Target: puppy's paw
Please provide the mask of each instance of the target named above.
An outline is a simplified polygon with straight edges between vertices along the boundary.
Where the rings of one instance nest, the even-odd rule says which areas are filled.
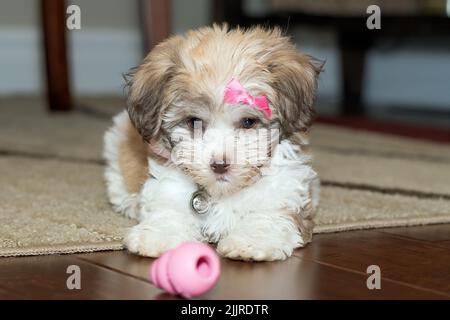
[[[153,228],[147,228],[139,224],[131,229],[125,238],[124,242],[126,247],[129,251],[142,256],[154,257],[158,257],[166,251],[175,247],[183,242],[189,240],[184,237],[176,235],[168,235],[156,230]]]
[[[247,260],[260,261],[268,261],[283,260],[287,258],[292,253],[287,253],[281,248],[262,243],[260,244],[251,244],[247,241],[238,237],[233,236],[229,236],[221,240],[220,240],[217,246],[217,250],[220,255],[232,259],[249,261]]]

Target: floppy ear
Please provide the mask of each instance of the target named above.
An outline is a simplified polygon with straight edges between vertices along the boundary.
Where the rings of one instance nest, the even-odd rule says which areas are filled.
[[[275,91],[275,104],[283,135],[287,137],[296,132],[303,131],[307,131],[313,119],[314,112],[312,107],[316,96],[317,80],[318,76],[322,69],[323,64],[319,63],[309,56],[300,53],[293,48],[282,49],[275,53],[268,66],[269,71],[273,74],[273,80],[272,87]]]
[[[176,64],[178,57],[176,48],[180,37],[173,37],[158,45],[147,55],[142,64],[134,68],[125,76],[127,92],[128,93],[126,106],[130,119],[137,130],[144,140],[148,142],[153,139],[157,138],[160,132],[162,120],[162,113],[165,106],[164,100],[165,94],[165,88],[175,72]]]

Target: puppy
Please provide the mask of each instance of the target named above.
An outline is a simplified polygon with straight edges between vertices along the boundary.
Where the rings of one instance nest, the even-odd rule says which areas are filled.
[[[295,248],[300,247],[312,240],[313,216],[318,202],[319,184],[316,172],[311,168],[308,150],[308,130],[312,120],[317,78],[321,68],[309,56],[299,53],[291,42],[277,28],[269,30],[257,26],[247,30],[216,26],[191,31],[182,36],[174,36],[155,47],[138,67],[132,69],[126,78],[128,93],[126,110],[115,117],[113,127],[106,131],[104,155],[107,165],[105,174],[109,198],[116,211],[139,221],[125,236],[125,246],[132,252],[145,256],[155,257],[185,241],[194,240],[217,244],[217,252],[227,258],[247,260],[281,260],[290,256]]]

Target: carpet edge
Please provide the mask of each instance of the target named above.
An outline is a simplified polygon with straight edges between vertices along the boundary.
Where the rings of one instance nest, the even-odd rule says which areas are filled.
[[[112,251],[123,250],[124,246],[122,242],[118,241],[107,243],[90,243],[71,245],[53,245],[39,246],[20,248],[0,248],[0,257],[9,257],[32,256],[46,255],[59,254],[64,254],[85,253],[103,251]]]
[[[42,246],[23,248],[0,249],[0,257],[40,256],[41,255],[65,254],[85,253],[103,251],[116,251],[125,249],[123,243],[119,241],[115,241],[115,242],[99,244],[94,244],[90,243],[73,245],[69,246],[65,245]],[[369,224],[366,222],[348,223],[332,226],[319,226],[314,229],[314,234],[329,233],[356,230],[362,230],[395,227],[425,225],[450,223],[450,215],[448,216],[444,216],[428,218],[401,219],[391,220],[377,220],[373,221]]]
[[[333,226],[327,226],[327,225],[315,227],[313,233],[315,234],[328,233],[358,230],[377,229],[381,228],[417,226],[422,225],[441,224],[450,223],[450,215],[446,215],[442,216],[429,218],[398,219],[392,220],[374,220],[369,223],[366,221],[351,223],[338,224]]]

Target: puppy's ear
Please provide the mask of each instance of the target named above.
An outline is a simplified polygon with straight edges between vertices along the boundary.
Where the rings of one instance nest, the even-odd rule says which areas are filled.
[[[142,64],[134,68],[125,76],[127,93],[127,103],[126,107],[130,118],[135,127],[144,140],[148,142],[159,136],[162,120],[162,113],[165,106],[165,90],[176,69],[178,57],[177,46],[180,37],[173,37],[158,45],[147,55]]]
[[[317,79],[322,69],[323,64],[315,60],[311,57],[300,53],[293,48],[278,51],[272,58],[268,68],[273,76],[273,81],[272,86],[275,91],[275,100],[274,102],[277,107],[278,115],[283,135],[287,137],[296,132],[303,131],[307,131],[312,121],[314,115],[314,111],[312,107],[316,96]]]

